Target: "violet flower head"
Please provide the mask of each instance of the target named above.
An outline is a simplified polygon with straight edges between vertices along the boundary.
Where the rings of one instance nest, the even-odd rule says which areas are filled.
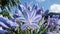
[[[13,17],[16,18],[20,17],[17,10],[16,12],[15,10],[15,15],[14,13]]]
[[[50,18],[59,18],[59,15],[54,15]]]
[[[45,15],[49,14],[49,10],[46,10],[43,15],[43,16],[47,16]]]
[[[4,27],[5,28],[10,28],[2,22],[0,22],[0,26]]]
[[[52,21],[56,23],[58,22],[59,16],[60,15],[53,15],[52,17]]]
[[[9,32],[8,31],[3,29],[4,28],[0,27],[0,34],[4,34]]]
[[[29,29],[34,29],[32,30],[36,29],[39,29],[41,27],[38,26],[38,22],[41,20],[42,16],[40,15],[36,15],[37,11],[34,9],[31,11],[30,12],[27,8],[23,7],[25,8],[21,11],[24,17],[24,19],[20,20],[25,23],[21,26],[22,31],[23,30],[24,30],[28,28]],[[31,7],[31,6],[30,5],[30,7]]]
[[[57,23],[59,19],[58,20],[59,16],[60,15],[53,15],[52,17],[48,17],[48,24],[52,24],[57,25]]]
[[[18,26],[18,24],[10,20],[9,19],[2,16],[0,16],[0,25],[6,28],[13,28]]]
[[[17,23],[10,20],[7,20],[7,22],[11,28],[15,28],[20,26],[17,24]]]
[[[60,27],[60,18],[57,23],[55,24]]]
[[[53,23],[57,21],[59,17],[59,15],[53,15],[53,16],[48,18],[49,21],[50,19],[50,22],[54,22]]]

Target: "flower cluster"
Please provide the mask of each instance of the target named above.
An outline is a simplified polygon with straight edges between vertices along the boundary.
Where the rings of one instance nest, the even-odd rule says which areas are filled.
[[[59,15],[52,15],[52,17],[48,16],[47,24],[48,26],[48,32],[45,32],[50,34],[50,32],[54,34],[55,29],[57,32],[58,31],[59,34],[59,28],[60,26],[59,27],[60,23],[59,20],[60,22],[59,17]],[[58,29],[58,30],[57,30],[57,29]]]
[[[4,34],[7,30],[7,32],[10,31],[6,29],[14,29],[14,31],[17,27],[21,29],[22,30],[26,30],[27,29],[31,30],[40,29],[40,25],[39,27],[38,23],[42,18],[42,12],[41,8],[40,8],[35,4],[32,6],[31,7],[29,3],[29,6],[26,2],[24,5],[18,5],[19,11],[22,13],[23,17],[23,18],[19,18],[22,17],[22,16],[19,15],[18,11],[15,11],[15,12],[12,17],[14,18],[9,19],[6,17],[0,16],[0,21],[1,33],[4,29]],[[18,23],[22,22],[22,23],[21,27],[20,24]],[[5,32],[5,30],[6,30],[6,31]]]
[[[32,4],[25,3],[22,5],[23,4],[18,5],[20,4],[15,5],[18,7],[14,7],[17,9],[13,12],[15,13],[11,15],[11,18],[5,17],[4,17],[0,15],[0,34],[6,34],[4,33],[9,34],[12,32],[16,33],[16,34],[20,34],[23,30],[25,32],[26,31],[30,32],[27,34],[31,33],[30,34],[36,33],[37,34],[56,34],[53,32],[57,32],[59,34],[60,32],[60,22],[59,15],[53,15],[51,16],[47,14],[49,14],[49,10],[47,10],[44,12],[42,8],[41,8],[36,4],[30,5]],[[46,15],[48,15],[47,18],[48,19],[44,19]],[[11,7],[10,9],[12,9]],[[25,34],[24,32],[23,34]],[[12,30],[12,31],[11,32],[11,30]],[[46,31],[45,32],[45,30],[46,30]],[[19,32],[17,32],[17,31],[18,31]]]
[[[34,4],[35,5],[31,6],[26,3],[25,4],[24,3],[25,7],[22,5],[19,6],[19,8],[21,11],[24,17],[24,19],[20,20],[25,23],[21,26],[22,31],[23,30],[24,30],[28,28],[29,29],[36,30],[34,29],[39,29],[40,27],[39,25],[38,27],[38,22],[42,19],[42,15],[40,14],[38,14],[38,11],[40,13],[41,10],[42,12],[42,10],[38,8],[38,6]],[[23,8],[22,9],[22,7],[23,7]]]

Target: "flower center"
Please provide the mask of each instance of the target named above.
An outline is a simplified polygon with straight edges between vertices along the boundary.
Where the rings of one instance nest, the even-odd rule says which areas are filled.
[[[28,20],[30,25],[32,24],[32,21],[30,19]]]

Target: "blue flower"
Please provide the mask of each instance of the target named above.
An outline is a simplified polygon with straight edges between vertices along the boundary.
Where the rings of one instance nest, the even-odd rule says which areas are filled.
[[[37,13],[35,14],[39,14],[43,15],[43,10],[44,9],[41,8],[37,9]]]
[[[37,11],[34,9],[31,11],[24,7],[25,8],[21,11],[24,17],[24,19],[20,20],[25,23],[21,26],[22,31],[23,30],[24,30],[28,28],[33,29],[37,29],[41,27],[38,26],[38,22],[42,19],[42,17],[39,13],[39,15],[36,15]]]
[[[7,22],[11,28],[15,28],[20,26],[17,24],[17,23],[10,20],[7,20]]]
[[[44,16],[47,16],[45,15],[49,14],[49,10],[47,10],[44,12]]]
[[[16,18],[20,17],[17,11],[14,12],[16,13],[12,16],[15,18]]]
[[[60,28],[60,18],[56,24],[56,26],[59,26]]]
[[[0,16],[0,22],[1,22],[8,26],[9,28],[9,24],[7,23],[7,19],[9,19],[2,16]]]
[[[5,25],[4,27],[8,27],[7,26],[11,28],[14,28],[18,26],[18,24],[12,21],[7,18],[3,17],[0,16],[0,22],[2,23],[0,23],[2,26]]]
[[[4,27],[5,28],[10,28],[2,22],[0,22],[0,26]]]
[[[0,30],[0,34],[4,34],[9,32],[5,30]]]
[[[7,30],[3,30],[1,26],[0,28],[0,34],[4,34],[9,32]]]
[[[59,18],[59,15],[53,15],[52,18]]]
[[[50,18],[49,16],[48,21],[50,23],[54,23],[55,25],[58,21],[59,15],[54,15]]]
[[[29,2],[25,2],[23,5],[27,8],[29,4],[27,3]]]
[[[38,9],[38,5],[36,4],[35,3],[32,7],[32,9],[38,10],[36,9]]]

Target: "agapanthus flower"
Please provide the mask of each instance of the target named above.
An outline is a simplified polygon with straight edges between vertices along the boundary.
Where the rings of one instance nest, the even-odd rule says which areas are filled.
[[[52,30],[56,29],[57,25],[59,18],[58,20],[59,16],[60,15],[53,15],[51,18],[49,15],[48,20],[48,27],[49,25],[48,30],[50,31],[54,31]]]
[[[4,34],[9,32],[7,30],[3,30],[1,26],[0,28],[0,34]]]
[[[60,18],[57,23],[55,24],[60,27]]]
[[[53,15],[53,16],[48,18],[48,23],[51,24],[53,23],[55,25],[58,21],[59,15]]]
[[[20,17],[17,11],[14,12],[16,13],[12,16],[15,18],[16,18]]]
[[[0,16],[0,21],[2,26],[5,25],[7,25],[3,27],[7,27],[7,26],[11,28],[14,28],[18,26],[18,24],[10,20],[9,19],[2,16]]]
[[[43,16],[47,16],[45,15],[49,14],[49,10],[47,10],[45,11]]]
[[[1,22],[0,21],[0,26],[4,27],[5,28],[10,28],[8,26]]]
[[[9,27],[14,28],[19,27],[19,25],[15,22],[10,21],[12,20],[7,20],[7,23],[11,26]]]
[[[25,18],[20,20],[25,23],[21,26],[22,31],[23,30],[24,30],[28,28],[29,29],[33,29],[31,30],[38,29],[41,27],[38,25],[39,20],[40,21],[42,17],[41,15],[36,15],[37,11],[34,9],[31,11],[30,12],[27,8],[23,7],[25,8],[21,11],[24,17]],[[31,7],[31,6],[30,5],[30,7]]]

